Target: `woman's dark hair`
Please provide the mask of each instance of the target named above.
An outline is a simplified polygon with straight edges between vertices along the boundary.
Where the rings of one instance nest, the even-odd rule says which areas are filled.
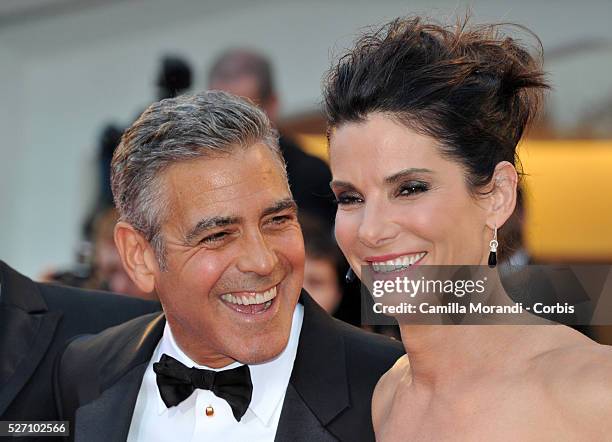
[[[437,140],[444,155],[457,161],[465,167],[467,181],[471,190],[490,183],[496,164],[505,160],[516,166],[516,147],[525,129],[537,113],[543,92],[547,88],[539,57],[535,57],[515,40],[502,34],[499,25],[468,26],[468,18],[451,27],[426,22],[418,17],[394,20],[376,31],[363,35],[349,52],[342,56],[328,74],[324,92],[324,101],[329,131],[345,123],[362,121],[375,112],[386,114],[414,130]],[[536,40],[541,54],[541,43],[534,34],[530,33]]]

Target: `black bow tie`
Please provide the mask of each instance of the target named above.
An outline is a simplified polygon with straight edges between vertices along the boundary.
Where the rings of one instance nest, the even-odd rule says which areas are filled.
[[[211,370],[193,368],[189,368],[170,356],[163,354],[159,362],[153,363],[153,369],[157,375],[157,383],[162,399],[168,408],[177,405],[189,397],[195,389],[204,389],[212,391],[215,395],[227,401],[232,409],[235,419],[239,422],[248,408],[252,395],[252,385],[249,367],[245,365],[235,368],[216,372]]]

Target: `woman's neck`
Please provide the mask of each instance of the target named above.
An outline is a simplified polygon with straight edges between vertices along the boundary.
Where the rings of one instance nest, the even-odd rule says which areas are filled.
[[[551,323],[526,312],[520,314],[505,316],[501,315],[481,318],[473,314],[467,316],[467,322],[460,325],[417,325],[405,323],[400,325],[402,340],[409,358],[413,384],[427,386],[438,389],[453,385],[457,382],[471,377],[482,378],[489,374],[501,373],[515,364],[524,363],[525,359],[538,352],[541,347],[537,342],[546,345],[536,332],[545,330],[533,324]],[[488,274],[488,295],[483,300],[490,305],[513,305],[514,303],[503,288],[497,272],[492,272]]]
[[[487,366],[500,360],[499,356],[507,350],[509,344],[518,338],[518,332],[508,333],[506,328],[510,326],[456,325],[400,325],[401,336],[410,362],[410,367],[412,374],[412,382],[418,384],[429,384],[434,387],[441,386],[448,382],[453,382],[464,376],[468,376],[473,372],[482,369],[483,364]]]
[[[401,336],[410,362],[411,384],[439,391],[448,390],[455,391],[455,385],[466,385],[466,381],[481,380],[488,376],[502,376],[506,372],[515,372],[516,368],[525,364],[527,360],[554,346],[556,331],[554,326],[520,325],[400,325]]]

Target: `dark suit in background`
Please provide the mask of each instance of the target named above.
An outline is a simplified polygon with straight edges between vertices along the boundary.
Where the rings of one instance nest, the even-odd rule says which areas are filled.
[[[159,310],[159,304],[122,296],[38,283],[18,273],[0,260],[0,420],[59,420],[53,397],[52,380],[53,366],[57,355],[68,339],[78,334],[95,333],[138,316]],[[49,436],[40,440],[50,441]]]
[[[284,401],[275,441],[333,441],[337,440],[354,442],[374,440],[370,409],[373,390],[378,380],[405,351],[400,343],[381,336],[368,333],[332,318],[326,313],[303,290],[300,301],[304,306],[304,318],[299,341],[297,355]],[[80,337],[69,344],[58,365],[57,382],[59,406],[65,419],[76,417],[74,432],[76,441],[91,442],[126,441],[143,376],[155,348],[162,336],[165,322],[164,314],[151,314],[110,329],[95,336]]]
[[[300,210],[318,218],[331,232],[335,218],[336,209],[333,194],[329,185],[332,178],[328,165],[321,159],[307,153],[290,138],[282,135],[279,140],[279,145],[286,162],[288,179],[293,196]]]

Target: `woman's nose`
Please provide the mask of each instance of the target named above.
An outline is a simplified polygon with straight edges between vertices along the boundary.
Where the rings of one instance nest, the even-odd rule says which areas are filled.
[[[397,236],[398,230],[396,225],[388,220],[385,208],[381,205],[371,205],[365,207],[358,231],[358,239],[366,246],[370,248],[376,248],[386,244]]]

